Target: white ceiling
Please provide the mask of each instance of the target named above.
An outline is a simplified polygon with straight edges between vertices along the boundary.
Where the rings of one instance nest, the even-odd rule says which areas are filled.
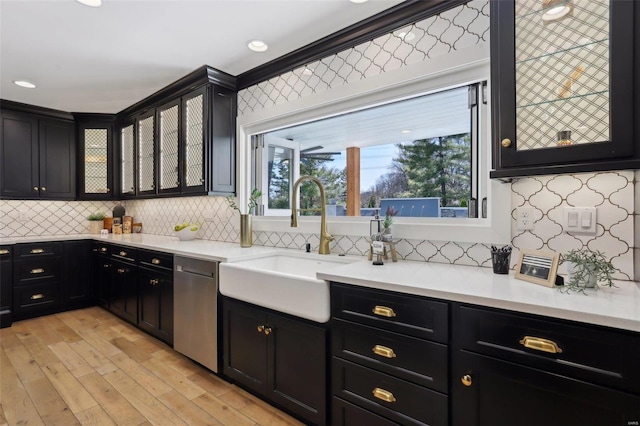
[[[84,6],[73,0],[0,0],[0,98],[72,112],[115,113],[143,99],[156,91],[205,64],[235,76],[364,19],[397,4],[403,0],[373,0],[360,4],[340,0],[103,0],[103,6],[97,9]],[[269,45],[269,51],[262,53],[252,52],[245,46],[251,39],[261,39]],[[13,84],[13,80],[29,80],[37,85],[37,89],[24,89]]]

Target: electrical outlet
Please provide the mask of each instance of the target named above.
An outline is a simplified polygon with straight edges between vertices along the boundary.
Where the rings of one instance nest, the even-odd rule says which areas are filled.
[[[531,207],[520,207],[516,209],[516,222],[517,230],[532,230],[534,226],[534,209]]]

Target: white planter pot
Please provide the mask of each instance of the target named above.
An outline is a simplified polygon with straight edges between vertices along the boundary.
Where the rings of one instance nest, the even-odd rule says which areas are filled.
[[[578,286],[588,288],[595,288],[597,284],[597,278],[594,272],[590,272],[592,273],[587,272],[582,275],[587,278],[587,282],[581,282],[577,283]],[[579,267],[572,262],[566,262],[566,269],[568,276],[568,281],[571,282],[576,271],[579,271],[579,268],[584,268],[584,266]]]

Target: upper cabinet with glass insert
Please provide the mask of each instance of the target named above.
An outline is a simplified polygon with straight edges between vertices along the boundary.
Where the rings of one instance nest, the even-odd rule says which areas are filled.
[[[134,130],[136,135],[129,135],[129,127],[122,127],[121,142],[121,190],[123,195],[150,197],[148,196],[191,194],[230,194],[235,192],[235,135],[236,101],[235,80],[208,67],[204,67],[126,110],[121,115],[131,117],[138,112],[144,110],[142,114],[136,116]],[[130,138],[136,141],[134,152],[129,149],[128,142]],[[133,172],[128,164],[131,154],[135,159]],[[127,194],[127,187],[135,181],[135,191]]]
[[[532,175],[632,168],[640,168],[640,144],[635,140],[640,133],[635,122],[640,115],[640,73],[637,68],[640,61],[639,48],[640,3],[622,0],[493,0],[491,4],[491,48],[494,166],[491,176],[498,178]]]
[[[79,173],[78,184],[78,198],[82,200],[106,200],[113,199],[116,191],[114,184],[114,162],[113,129],[115,114],[73,114],[76,120],[79,142],[78,169]]]

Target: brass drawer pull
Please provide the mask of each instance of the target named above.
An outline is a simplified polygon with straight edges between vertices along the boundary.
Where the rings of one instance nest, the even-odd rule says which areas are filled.
[[[119,274],[123,274],[123,273],[127,272],[127,270],[122,268],[118,268],[117,271]]]
[[[106,253],[108,251],[107,247],[101,247],[100,250],[101,253]]]
[[[45,272],[46,271],[42,268],[35,268],[30,271],[31,274],[41,274]]]
[[[461,378],[461,382],[463,385],[468,387],[472,385],[472,378],[469,374],[465,375]]]
[[[376,305],[372,310],[373,314],[385,317],[389,317],[389,318],[397,316],[393,309],[388,307]]]
[[[270,327],[266,327],[264,331],[265,335],[270,335],[272,331],[272,328]]]
[[[554,342],[550,340],[542,338],[530,336],[526,336],[518,342],[524,346],[524,347],[545,352],[550,353],[563,353],[562,349]]]
[[[120,251],[119,254],[120,256],[125,257],[127,256],[127,252],[125,251]]]
[[[152,264],[156,265],[160,265],[161,263],[160,259],[156,258],[153,258],[151,262]]]
[[[10,253],[8,249],[1,249],[0,251],[0,255],[5,255]]]
[[[375,345],[372,350],[375,354],[388,358],[395,358],[396,356],[394,350],[388,347],[380,345]]]
[[[31,300],[38,300],[43,298],[46,296],[43,294],[35,294],[30,297]]]
[[[154,286],[158,284],[159,282],[159,280],[157,279],[151,279],[149,282],[150,284]]]
[[[264,328],[265,329],[264,325],[261,325],[257,326],[257,331],[260,333],[264,332]]]
[[[36,249],[34,249],[30,250],[30,254],[37,254],[44,253],[45,251],[44,249],[40,248]]]
[[[372,392],[374,397],[383,401],[390,403],[396,402],[396,399],[392,393],[386,390],[379,388],[374,388]]]

